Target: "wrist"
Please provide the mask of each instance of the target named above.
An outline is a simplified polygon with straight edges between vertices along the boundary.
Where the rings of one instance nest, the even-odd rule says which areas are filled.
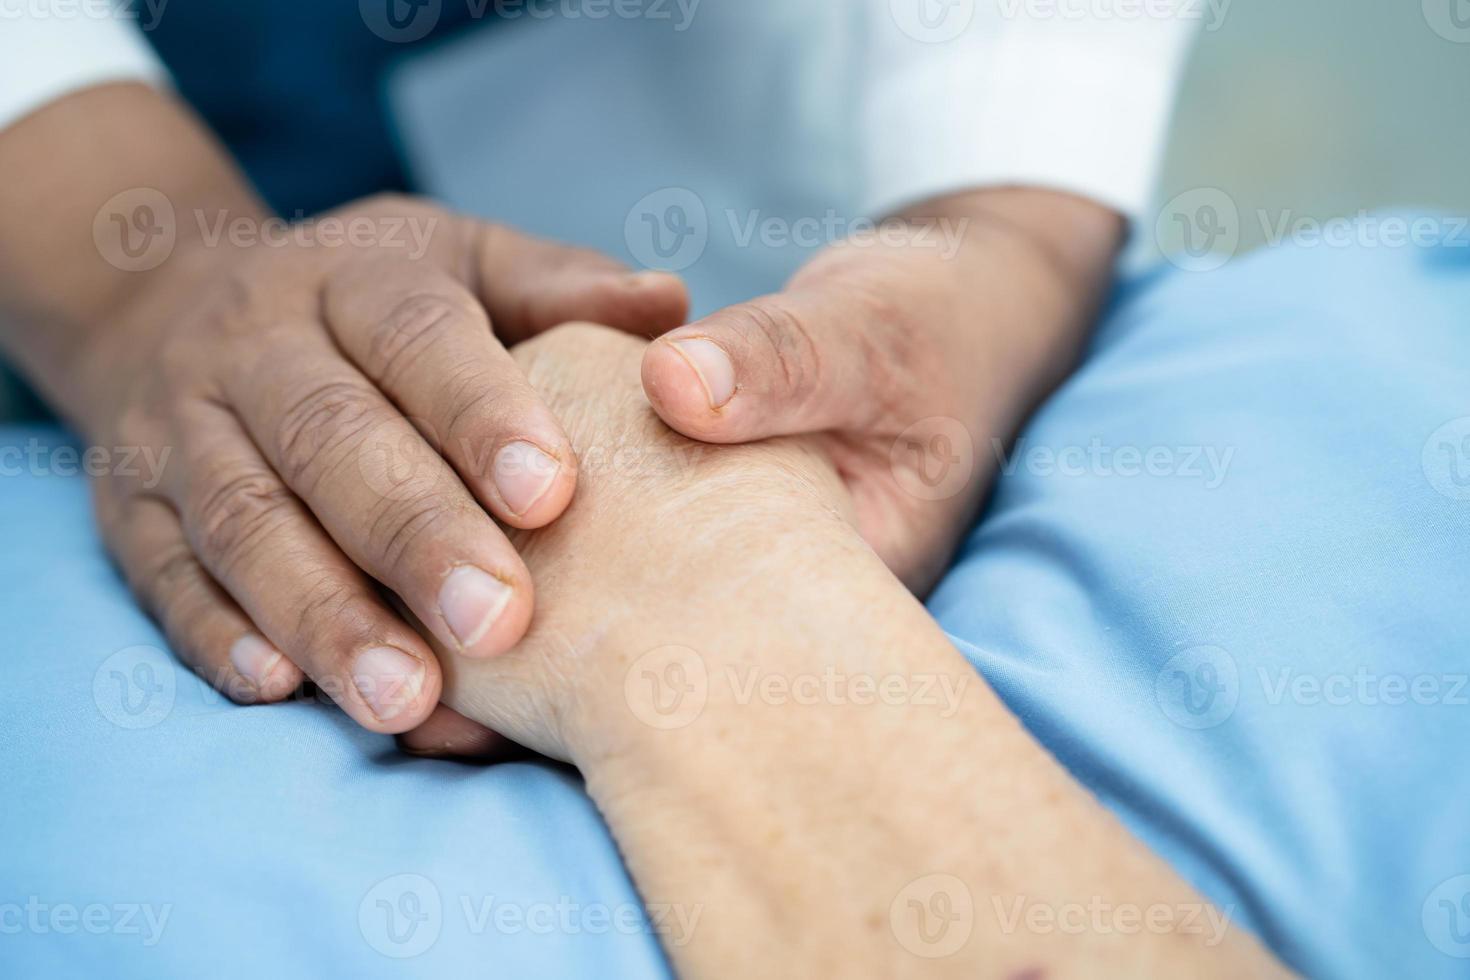
[[[1066,289],[1093,292],[1105,288],[1124,240],[1127,224],[1121,215],[1098,202],[1063,191],[1028,187],[997,187],[975,189],[925,201],[904,210],[898,216],[907,220],[942,218],[964,220],[1029,252],[1033,259],[1045,266]]]
[[[828,645],[860,629],[851,610],[862,609],[864,619],[878,615],[894,597],[909,598],[880,561],[844,520],[831,513],[800,514],[798,509],[751,519],[747,508],[742,524],[759,527],[760,541],[745,541],[750,531],[714,532],[707,539],[716,544],[702,562],[691,558],[684,547],[681,563],[711,571],[689,587],[655,594],[640,590],[636,615],[613,618],[599,639],[598,669],[579,686],[567,717],[566,737],[572,761],[588,775],[659,756],[670,746],[707,738],[751,700],[750,679],[820,671]]]

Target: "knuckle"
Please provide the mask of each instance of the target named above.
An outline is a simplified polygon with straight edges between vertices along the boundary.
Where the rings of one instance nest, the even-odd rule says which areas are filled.
[[[151,615],[161,623],[171,648],[179,652],[182,659],[199,669],[204,655],[199,639],[214,607],[215,598],[206,585],[195,556],[187,545],[180,544],[153,558],[144,569],[129,572],[127,576],[133,592],[141,598]]]
[[[192,523],[201,552],[217,567],[226,568],[248,556],[259,543],[288,520],[294,509],[294,498],[286,488],[268,475],[258,471],[245,471],[215,479],[200,495],[191,508]]]
[[[370,335],[365,367],[370,375],[387,383],[407,370],[436,345],[458,333],[477,331],[489,332],[488,318],[475,304],[429,293],[419,293],[408,296],[395,305],[381,321],[375,324]]]
[[[454,532],[464,513],[464,507],[449,494],[437,489],[430,489],[405,499],[386,502],[369,525],[368,545],[378,564],[385,569],[394,569],[405,557],[416,551],[428,539],[457,537]]]
[[[162,618],[171,599],[184,595],[197,577],[195,556],[186,546],[180,545],[169,550],[157,558],[141,577],[146,583],[143,589],[135,590],[150,593],[154,598],[155,613]]]
[[[297,605],[292,635],[297,638],[299,647],[325,658],[330,667],[345,669],[353,651],[372,631],[361,592],[352,584],[334,575],[322,574],[306,588]]]
[[[461,378],[450,383],[444,395],[445,408],[441,429],[446,447],[458,448],[465,456],[473,456],[475,447],[480,440],[493,440],[496,434],[505,427],[518,404],[529,410],[528,405],[510,395],[505,386],[477,371],[464,374]]]
[[[766,350],[770,362],[780,371],[780,382],[783,389],[796,394],[806,393],[819,388],[823,367],[819,349],[803,320],[778,303],[754,302],[741,307],[732,314],[734,327],[750,344]]]
[[[343,381],[328,381],[309,386],[290,401],[277,422],[275,434],[276,457],[279,461],[282,476],[288,484],[299,487],[310,483],[313,474],[323,472],[343,447],[355,444],[373,425],[383,421],[378,407],[370,395],[357,384]]]

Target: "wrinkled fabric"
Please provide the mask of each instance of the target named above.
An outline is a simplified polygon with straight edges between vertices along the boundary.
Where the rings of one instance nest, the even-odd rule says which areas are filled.
[[[1460,758],[1470,737],[1464,616],[1470,581],[1470,248],[1271,248],[1207,274],[1155,273],[1122,291],[1083,364],[1011,446],[974,446],[1002,457],[1002,473],[987,511],[929,605],[948,633],[1030,729],[1150,847],[1299,971],[1331,977],[1463,977],[1470,952],[1470,776]],[[66,472],[55,429],[9,427],[0,432],[0,605],[9,633],[0,696],[0,975],[21,977],[666,976],[667,968],[607,833],[573,773],[546,764],[487,769],[406,757],[323,704],[234,708],[177,665],[106,561],[90,518],[84,478]],[[977,899],[977,915],[1008,913]]]

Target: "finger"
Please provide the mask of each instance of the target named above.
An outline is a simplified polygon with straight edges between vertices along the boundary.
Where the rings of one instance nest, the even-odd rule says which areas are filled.
[[[297,498],[268,467],[228,411],[210,406],[196,409],[187,421],[186,465],[172,468],[168,491],[179,512],[187,540],[204,567],[268,639],[362,726],[392,734],[410,729],[425,720],[438,700],[443,681],[435,658],[423,639],[386,605],[371,582],[343,555]]]
[[[325,297],[326,320],[338,344],[368,377],[419,425],[431,444],[451,463],[475,496],[503,522],[519,528],[537,528],[558,517],[570,501],[575,487],[575,456],[561,427],[493,333],[482,306],[468,290],[446,273],[400,262],[378,261],[350,265],[329,284]]]
[[[99,524],[134,593],[163,628],[174,654],[222,693],[242,704],[278,701],[288,697],[303,681],[303,673],[264,637],[239,608],[200,565],[186,539],[178,517],[166,501],[150,496],[133,496],[115,505],[103,505],[99,499]]]
[[[595,322],[645,336],[655,336],[682,324],[688,313],[688,291],[680,277],[666,272],[633,272],[619,262],[597,252],[538,239],[501,225],[468,221],[466,234],[472,242],[475,290],[500,334],[509,345],[562,323],[579,320]]]
[[[473,657],[497,655],[517,643],[529,624],[533,600],[531,578],[515,549],[446,463],[392,404],[335,349],[327,336],[297,329],[284,331],[276,352],[237,374],[230,396],[251,436],[274,471],[314,515],[331,540],[358,567],[395,592],[449,649]]]
[[[513,742],[488,728],[472,721],[445,705],[440,703],[424,724],[397,737],[400,748],[412,754],[431,757],[456,757],[479,761],[502,761],[514,757],[523,751]]]
[[[872,316],[843,290],[780,293],[731,307],[661,337],[646,350],[641,371],[645,391],[656,412],[675,430],[702,441],[728,443],[845,427],[859,428],[878,415],[874,369],[866,320]]]

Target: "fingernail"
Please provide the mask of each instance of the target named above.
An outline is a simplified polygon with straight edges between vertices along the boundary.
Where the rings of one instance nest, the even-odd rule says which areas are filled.
[[[379,721],[388,721],[400,714],[415,700],[423,685],[423,666],[419,661],[401,650],[390,647],[373,647],[360,654],[354,666],[353,682]]]
[[[555,478],[560,466],[557,460],[530,443],[518,441],[507,444],[498,452],[495,462],[494,482],[502,498],[513,514],[520,515],[529,510],[546,492]]]
[[[273,670],[282,658],[282,653],[258,635],[248,634],[236,640],[229,650],[229,658],[235,670],[246,679],[259,691],[265,688]]]
[[[735,388],[733,366],[727,354],[717,345],[705,338],[674,341],[673,346],[689,363],[699,377],[705,389],[711,409],[718,409],[728,402],[733,395]]]
[[[445,578],[439,593],[439,608],[444,620],[462,647],[468,647],[478,642],[496,621],[510,600],[512,593],[511,587],[478,567],[465,565],[456,568]]]

